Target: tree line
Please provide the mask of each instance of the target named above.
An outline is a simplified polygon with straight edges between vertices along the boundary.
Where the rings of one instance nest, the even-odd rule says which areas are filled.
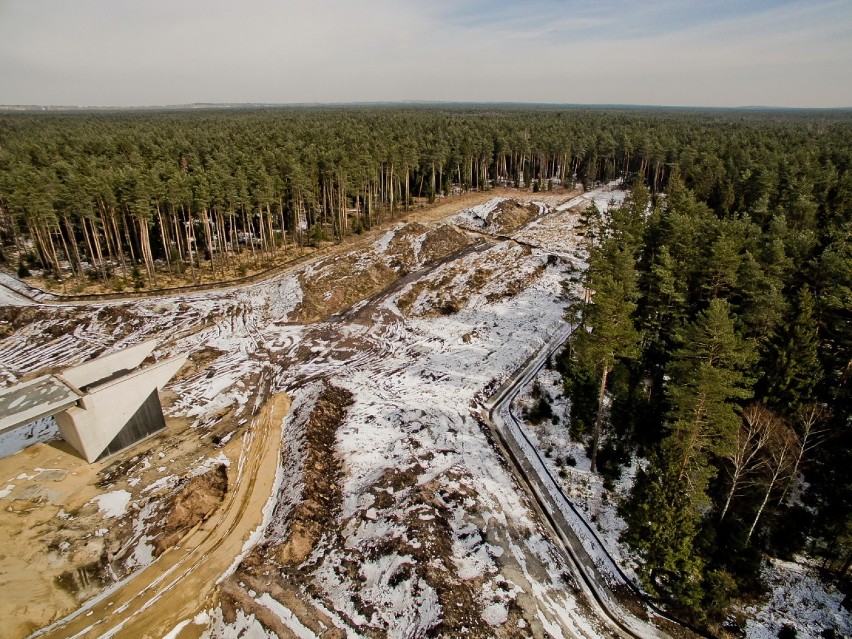
[[[639,574],[647,591],[697,620],[722,623],[734,598],[760,593],[760,569],[765,556],[787,558],[804,551],[847,593],[852,591],[852,185],[852,157],[848,120],[830,135],[816,120],[807,118],[775,127],[758,126],[734,145],[713,146],[717,155],[692,161],[695,151],[682,149],[678,161],[671,163],[664,193],[653,193],[646,175],[627,174],[633,185],[625,205],[602,217],[595,209],[586,214],[591,244],[589,266],[582,279],[590,295],[569,307],[568,319],[579,325],[561,362],[570,398],[574,435],[587,438],[592,467],[612,483],[635,453],[643,459],[630,496],[619,508],[628,526],[623,538],[637,557]]]
[[[800,152],[812,135],[820,136],[829,155],[848,149],[848,122],[842,113],[824,112],[815,117],[792,112],[762,116],[746,112],[490,107],[388,107],[306,108],[172,112],[8,114],[0,116],[0,257],[24,274],[32,267],[56,278],[126,280],[134,270],[141,285],[155,286],[160,273],[186,273],[194,280],[202,273],[219,280],[238,276],[247,263],[260,268],[289,247],[339,239],[392,218],[414,204],[454,192],[503,185],[544,190],[558,184],[591,183],[626,175],[639,175],[654,193],[664,187],[675,163],[696,192],[725,209],[748,207],[768,190],[775,175],[762,160]],[[731,188],[747,181],[749,189]]]

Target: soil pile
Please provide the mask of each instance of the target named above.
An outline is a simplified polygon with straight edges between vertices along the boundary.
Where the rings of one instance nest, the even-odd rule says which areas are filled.
[[[394,269],[377,259],[366,259],[356,253],[350,253],[326,259],[299,275],[299,281],[304,295],[299,307],[293,314],[298,321],[313,322],[322,320],[384,289],[399,277]]]
[[[337,432],[353,400],[352,394],[346,390],[326,384],[311,407],[298,448],[302,456],[301,471],[301,496],[292,511],[282,507],[286,500],[280,499],[267,530],[267,536],[279,526],[285,526],[288,532],[280,539],[270,538],[250,553],[232,576],[222,583],[219,602],[225,622],[233,623],[239,613],[252,614],[267,628],[282,636],[291,636],[291,632],[276,615],[256,600],[256,592],[265,592],[276,601],[283,602],[298,621],[317,635],[334,639],[345,637],[319,607],[310,604],[311,596],[305,602],[304,589],[318,595],[309,575],[318,566],[305,564],[324,535],[335,537],[340,526],[338,522],[342,501],[341,481],[342,469],[335,447]],[[269,577],[271,565],[275,565],[283,578],[273,579]],[[298,412],[293,414],[296,421],[300,419]]]
[[[542,274],[546,267],[543,262],[535,262],[528,259],[532,252],[529,247],[505,242],[483,252],[441,267],[436,273],[436,277],[422,279],[416,282],[397,299],[397,307],[405,314],[411,316],[432,317],[440,315],[452,315],[469,306],[484,300],[490,303],[519,294]]]
[[[519,229],[525,226],[539,215],[539,208],[533,203],[523,205],[514,200],[506,200],[499,203],[487,220],[487,227],[497,234],[510,234]]]
[[[177,544],[182,537],[211,515],[223,501],[228,488],[227,466],[220,464],[203,474],[190,478],[164,505],[163,510],[168,513],[162,525],[162,532],[153,542],[155,556],[159,556],[169,548]]]
[[[339,510],[341,501],[340,463],[335,452],[336,433],[346,414],[346,407],[352,403],[352,396],[348,391],[329,385],[319,397],[308,422],[305,435],[306,451],[302,479],[304,486],[301,503],[297,505],[292,515],[290,533],[286,541],[278,551],[278,558],[281,563],[295,568],[307,559],[322,534],[330,529]]]
[[[402,274],[408,273],[415,268],[420,260],[416,247],[420,239],[429,233],[429,229],[422,224],[415,222],[404,225],[396,230],[393,237],[389,243],[385,252],[385,258],[393,269]]]
[[[439,261],[470,245],[473,241],[467,235],[449,225],[442,225],[432,229],[418,223],[411,223],[397,228],[383,252],[352,252],[322,260],[300,274],[299,281],[303,293],[302,301],[293,315],[298,321],[309,322],[320,321],[384,290],[404,275],[419,267]]]
[[[441,225],[426,234],[422,242],[420,253],[422,263],[427,264],[437,261],[459,251],[472,243],[469,237],[452,226],[448,225]]]

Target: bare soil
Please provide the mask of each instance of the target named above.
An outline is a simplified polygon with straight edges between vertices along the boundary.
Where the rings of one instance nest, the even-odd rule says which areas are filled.
[[[299,280],[303,293],[303,299],[292,319],[307,323],[320,321],[386,289],[417,266],[435,263],[473,243],[473,239],[452,226],[443,225],[433,228],[415,222],[404,225],[396,230],[386,253],[378,254],[363,247],[364,251],[352,251],[320,260],[299,275]]]
[[[231,460],[231,470],[219,464],[196,477],[190,472],[205,455],[218,454],[209,439],[202,441],[204,433],[190,428],[187,420],[168,419],[166,431],[131,449],[94,464],[85,463],[63,440],[33,445],[14,455],[0,460],[0,490],[9,489],[0,502],[0,533],[4,540],[0,558],[0,615],[4,620],[0,634],[5,637],[23,637],[65,615],[126,574],[125,562],[132,556],[143,532],[148,534],[156,555],[168,556],[175,545],[186,544],[186,535],[201,528],[217,512],[235,475],[243,443],[238,435],[218,451]],[[128,491],[130,499],[125,515],[110,519],[92,500],[97,496],[118,490]],[[169,473],[183,473],[177,484],[145,492],[145,488]],[[151,517],[144,529],[137,531],[134,525],[145,508]],[[212,353],[199,352],[196,365],[203,367]],[[242,432],[250,426],[233,423],[219,427]],[[289,406],[289,401],[276,409],[278,415]],[[268,481],[274,477],[275,463]],[[244,525],[252,525],[249,516]]]
[[[391,267],[379,261],[371,261],[368,265],[359,267],[359,256],[353,253],[348,253],[341,256],[326,259],[315,265],[315,275],[300,274],[299,280],[303,293],[303,300],[294,318],[306,323],[319,321],[383,289],[397,279],[398,275]]]
[[[180,489],[172,504],[183,504],[184,515],[175,521],[183,531],[178,544],[164,551],[160,557],[100,600],[92,600],[76,614],[62,620],[44,635],[50,639],[70,636],[81,637],[99,637],[105,635],[132,638],[158,638],[165,635],[181,621],[216,603],[216,581],[238,557],[248,537],[262,521],[262,511],[271,494],[277,472],[281,438],[281,423],[290,406],[289,397],[284,393],[279,393],[266,402],[253,421],[245,440],[223,449],[234,455],[227,473],[227,481],[232,487],[221,504],[204,518],[198,516],[224,487],[220,469],[214,467],[212,476],[198,481],[195,485],[206,489],[207,495],[196,498],[183,489],[191,480]],[[185,527],[195,519],[199,519],[188,531]]]
[[[514,200],[507,200],[500,203],[492,213],[488,222],[494,225],[497,233],[507,235],[521,228],[538,216],[539,212],[538,207],[532,204],[523,205]]]
[[[155,556],[159,556],[166,550],[176,545],[180,539],[197,525],[211,516],[224,500],[228,487],[228,478],[227,467],[223,464],[218,464],[215,468],[187,480],[180,489],[165,502],[162,509],[167,514],[161,524],[155,527],[158,533],[153,543]]]
[[[352,396],[348,391],[329,385],[318,399],[307,425],[305,436],[307,447],[307,455],[304,462],[302,480],[305,486],[301,501],[291,516],[290,535],[276,552],[278,562],[292,571],[297,571],[299,566],[309,557],[320,537],[333,526],[334,520],[339,511],[341,499],[341,489],[340,484],[341,466],[335,450],[336,433],[346,414],[346,407],[352,403]]]
[[[392,214],[387,214],[383,223],[359,235],[346,236],[341,242],[323,242],[319,247],[301,246],[290,244],[280,248],[271,255],[261,256],[258,251],[254,255],[247,249],[231,257],[233,267],[227,270],[224,277],[212,271],[209,260],[202,260],[201,267],[193,269],[185,268],[183,273],[169,272],[164,265],[159,266],[155,280],[138,288],[133,286],[132,278],[126,277],[119,271],[105,283],[98,279],[83,278],[76,280],[70,277],[61,282],[37,276],[25,277],[25,284],[59,295],[97,295],[136,291],[165,290],[195,285],[208,285],[212,289],[243,278],[254,276],[267,272],[271,275],[282,268],[295,267],[309,259],[331,255],[372,241],[391,226],[401,221],[416,222],[426,222],[442,219],[464,208],[478,205],[494,197],[514,197],[520,199],[544,200],[568,192],[562,190],[554,191],[546,194],[501,187],[486,191],[472,191],[439,199],[433,204],[420,204],[408,210],[398,209]],[[0,338],[4,328],[0,322]]]

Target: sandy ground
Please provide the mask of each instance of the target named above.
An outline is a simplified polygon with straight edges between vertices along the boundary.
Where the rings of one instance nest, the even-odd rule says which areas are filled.
[[[0,476],[6,480],[0,515],[0,533],[4,540],[0,563],[0,618],[3,637],[23,637],[76,610],[79,616],[47,633],[47,637],[100,636],[109,625],[127,624],[120,637],[163,636],[174,624],[170,622],[204,600],[217,579],[241,551],[246,536],[261,523],[261,513],[276,477],[281,420],[290,407],[287,394],[280,394],[268,401],[243,438],[234,438],[220,453],[232,461],[227,499],[217,512],[182,541],[180,547],[165,552],[159,559],[96,604],[78,609],[80,603],[98,592],[102,586],[99,574],[109,533],[119,516],[98,509],[98,496],[127,492],[126,481],[118,491],[105,491],[110,471],[141,455],[138,447],[95,464],[87,464],[62,440],[35,445],[0,461]],[[184,438],[187,448],[198,446],[194,438],[187,438],[180,420],[169,420],[166,434],[149,441],[152,447],[161,446],[165,437]],[[166,599],[159,598],[182,578],[193,586],[171,591]],[[182,468],[180,451],[172,449],[173,469]],[[92,619],[102,624],[93,629]],[[109,614],[122,608],[122,615]]]
[[[84,566],[99,559],[104,540],[89,533],[90,539],[70,556],[61,550],[60,542],[54,545],[52,535],[46,548],[43,535],[53,519],[83,508],[90,500],[103,491],[97,488],[98,465],[89,465],[64,442],[57,441],[49,444],[37,444],[11,457],[0,460],[0,477],[4,483],[3,493],[8,493],[0,504],[0,534],[3,540],[0,556],[0,615],[3,637],[23,637],[55,618],[57,611],[74,609],[77,605],[77,599],[66,590],[55,585],[62,574],[76,566]]]
[[[245,550],[245,545],[254,531],[263,524],[263,511],[272,494],[278,472],[282,421],[290,406],[289,396],[282,392],[267,402],[244,437],[229,453],[239,452],[236,467],[232,466],[229,494],[215,514],[190,531],[177,546],[167,551],[145,569],[75,612],[67,621],[61,620],[50,628],[44,637],[100,637],[107,633],[114,637],[143,638],[158,638],[164,636],[182,619],[213,603],[210,597],[218,580]]]

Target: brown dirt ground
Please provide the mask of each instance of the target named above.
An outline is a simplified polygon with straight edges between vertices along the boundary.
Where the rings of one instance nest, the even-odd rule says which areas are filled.
[[[232,415],[224,415],[216,429],[234,433],[228,445],[216,449],[207,433],[190,427],[190,420],[167,419],[167,430],[130,449],[93,464],[86,463],[69,445],[60,440],[37,444],[0,461],[0,488],[15,486],[6,497],[0,499],[0,535],[4,539],[0,555],[0,615],[4,620],[0,635],[11,638],[25,636],[73,610],[125,573],[122,561],[133,552],[137,538],[132,525],[140,509],[149,503],[155,504],[154,516],[167,525],[172,537],[159,543],[164,548],[208,517],[222,489],[220,472],[216,469],[196,479],[186,477],[176,488],[142,493],[148,485],[167,474],[183,474],[199,465],[199,455],[216,455],[221,451],[231,460],[234,470],[243,445],[240,435],[249,425],[238,426]],[[132,496],[125,516],[109,520],[91,500],[98,495],[124,489]],[[200,353],[194,365],[202,367],[208,354]],[[165,392],[161,399],[166,407],[174,399]],[[127,481],[132,477],[140,479],[133,486]]]
[[[473,243],[467,235],[449,225],[442,225],[432,229],[416,222],[407,224],[397,230],[388,247],[387,253],[379,255],[355,250],[321,260],[315,263],[309,273],[300,273],[299,279],[303,294],[303,300],[293,314],[293,319],[308,323],[322,320],[386,289],[420,262],[427,264],[438,261]],[[413,241],[423,235],[419,256],[415,254]]]
[[[336,432],[345,417],[348,406],[354,401],[350,392],[329,385],[319,397],[306,428],[307,455],[304,462],[302,479],[305,485],[302,501],[291,515],[290,535],[276,552],[278,562],[291,570],[295,569],[309,557],[317,541],[333,522],[339,510],[342,497],[340,484],[341,466],[335,452]]]
[[[501,234],[509,234],[521,228],[538,216],[538,207],[532,204],[523,205],[514,200],[507,200],[500,203],[492,213],[489,221],[496,225],[497,232]]]
[[[416,222],[426,222],[442,219],[463,209],[483,203],[494,197],[513,197],[524,200],[529,199],[542,200],[570,192],[563,190],[535,194],[531,192],[500,187],[487,191],[472,191],[439,199],[433,204],[420,205],[407,211],[398,209],[393,215],[386,213],[382,223],[359,235],[348,236],[341,242],[327,242],[317,248],[288,244],[267,261],[262,261],[259,257],[255,259],[246,251],[234,257],[235,261],[244,264],[245,276],[251,276],[267,270],[298,265],[309,259],[336,254],[341,251],[373,241],[391,226],[401,221]],[[38,277],[29,277],[24,280],[29,285],[60,295],[80,295],[114,293],[120,290],[134,291],[131,281],[122,277],[120,271],[105,285],[99,281],[83,280],[77,282],[70,278],[61,283]],[[196,284],[208,284],[212,290],[226,284],[237,276],[231,268],[226,274],[226,279],[212,274],[209,260],[193,272],[187,268],[183,275],[158,272],[154,287],[145,286],[138,290],[165,289]]]
[[[156,527],[158,533],[154,543],[154,555],[158,557],[166,550],[176,545],[184,535],[210,516],[222,502],[228,489],[228,478],[227,467],[222,463],[202,474],[186,480],[178,492],[169,497],[161,508],[166,514],[161,524]]]
[[[302,479],[304,487],[301,500],[289,517],[290,535],[280,543],[264,543],[249,554],[234,574],[223,583],[219,601],[227,622],[233,622],[237,610],[252,613],[268,628],[275,631],[283,638],[291,635],[268,610],[254,602],[248,591],[266,592],[289,608],[303,624],[323,637],[342,637],[322,612],[306,604],[299,588],[307,585],[307,576],[312,568],[301,565],[310,555],[323,534],[333,534],[339,528],[335,521],[340,511],[342,496],[340,485],[341,465],[335,451],[336,434],[345,417],[353,398],[348,391],[329,385],[320,393],[305,427],[304,443],[306,448]],[[276,579],[269,579],[270,568],[280,576]]]
[[[293,314],[294,320],[308,323],[321,320],[385,288],[398,278],[398,274],[383,262],[376,260],[361,268],[355,268],[359,261],[359,256],[354,252],[319,262],[315,267],[323,269],[321,273],[315,276],[298,275],[303,294],[303,298],[299,307]]]

